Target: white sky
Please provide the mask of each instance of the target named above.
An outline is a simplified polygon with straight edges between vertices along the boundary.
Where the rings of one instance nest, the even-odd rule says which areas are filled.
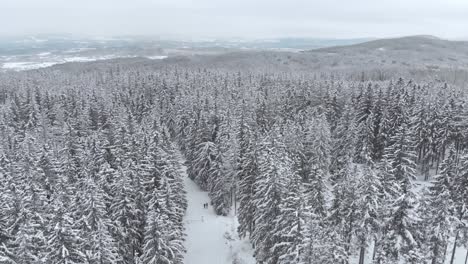
[[[134,35],[173,36],[199,38],[204,37],[237,37],[248,38],[293,37],[349,38],[368,37],[389,37],[406,35],[425,34],[454,39],[468,39],[468,0],[0,0],[0,35],[17,35],[51,33],[67,33],[106,36],[119,35]]]

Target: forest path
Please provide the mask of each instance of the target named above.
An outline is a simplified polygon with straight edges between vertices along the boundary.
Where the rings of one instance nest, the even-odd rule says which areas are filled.
[[[201,190],[196,183],[189,178],[187,174],[187,170],[184,157],[180,154],[179,159],[181,166],[181,172],[184,179],[185,188],[187,195],[188,207],[184,219],[187,237],[185,242],[186,252],[184,258],[184,264],[255,264],[252,247],[248,241],[239,239],[237,232],[237,220],[235,215],[221,216],[216,215],[211,205],[206,210],[203,206],[204,203],[211,203],[207,193]]]

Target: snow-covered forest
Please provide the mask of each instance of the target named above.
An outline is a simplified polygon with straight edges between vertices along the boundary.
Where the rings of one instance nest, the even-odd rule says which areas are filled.
[[[236,214],[239,224],[237,231],[240,237],[250,241],[257,264],[316,264],[464,263],[468,241],[468,98],[465,90],[439,81],[416,82],[399,78],[383,81],[348,81],[326,74],[231,71],[221,71],[192,67],[159,67],[118,63],[92,68],[51,68],[0,75],[0,263],[16,264],[47,263],[203,264],[184,259],[186,234],[183,220],[187,203],[179,155],[185,157],[188,176],[210,195],[210,204],[218,215]]]

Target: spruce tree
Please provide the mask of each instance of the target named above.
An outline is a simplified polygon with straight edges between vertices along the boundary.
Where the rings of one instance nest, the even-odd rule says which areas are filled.
[[[3,263],[10,264],[14,263],[13,257],[15,256],[11,248],[13,237],[10,232],[9,228],[11,224],[12,218],[10,214],[13,207],[14,198],[14,194],[9,188],[9,183],[8,185],[9,178],[7,168],[7,160],[3,155],[0,159],[0,262]]]
[[[241,140],[241,145],[242,155],[240,156],[237,179],[239,179],[238,196],[239,202],[238,217],[239,225],[238,230],[240,237],[244,237],[248,234],[251,234],[254,227],[254,220],[253,218],[255,210],[254,198],[255,192],[255,184],[259,171],[259,167],[255,139],[251,131],[244,131]]]
[[[135,177],[129,167],[133,166],[131,161],[128,167],[122,168],[118,176],[119,176],[113,191],[114,195],[113,199],[111,200],[110,213],[110,220],[114,223],[113,234],[118,245],[119,253],[124,259],[124,263],[133,263],[137,252],[139,238],[138,227],[138,211],[137,204],[135,200],[135,195],[138,191],[133,188],[131,176]]]
[[[77,264],[85,262],[85,254],[82,249],[83,240],[79,237],[80,232],[77,228],[76,223],[69,213],[61,212],[53,219],[51,226],[52,230],[49,231],[49,235],[47,238],[47,250],[46,263],[69,264]],[[65,208],[63,204],[61,208]]]
[[[255,192],[253,198],[256,209],[253,214],[255,225],[250,237],[255,249],[255,256],[258,262],[267,261],[271,254],[271,250],[275,243],[274,238],[274,226],[270,225],[270,221],[277,218],[280,214],[280,210],[279,206],[283,197],[285,190],[285,180],[284,176],[287,170],[289,170],[283,145],[273,136],[271,134],[263,140],[259,150],[259,174],[255,181],[254,186]]]
[[[167,232],[174,232],[171,227],[167,213],[163,212],[166,196],[167,194],[164,187],[159,187],[162,189],[155,189],[153,196],[149,202],[148,207],[147,221],[146,221],[144,238],[143,253],[140,259],[141,263],[148,264],[158,264],[163,263],[172,264],[176,256],[176,252],[170,246]],[[161,186],[165,186],[164,180],[162,180]]]
[[[109,218],[105,202],[105,194],[102,189],[100,189],[95,180],[88,176],[83,179],[83,187],[78,198],[78,206],[81,210],[77,213],[80,220],[78,224],[82,232],[80,235],[84,240],[83,247],[86,257],[86,261],[93,263],[119,263],[123,258],[119,255],[117,243],[111,234],[110,230],[115,228]]]
[[[415,163],[416,155],[413,150],[414,145],[411,139],[411,133],[406,123],[403,123],[398,129],[395,135],[390,139],[394,143],[388,147],[384,158],[389,161],[389,165],[386,169],[388,173],[392,175],[397,187],[398,192],[393,201],[384,227],[384,243],[381,250],[385,253],[385,259],[388,261],[398,261],[403,260],[411,262],[409,263],[422,261],[422,257],[418,250],[420,247],[420,239],[421,235],[418,227],[419,217],[417,213],[417,198],[414,192],[413,182],[415,179],[416,167]]]
[[[366,251],[372,243],[375,242],[380,230],[380,225],[383,220],[382,217],[382,207],[386,197],[381,195],[384,190],[381,179],[376,167],[372,161],[371,157],[367,155],[366,159],[367,161],[361,171],[362,175],[358,180],[358,195],[356,203],[358,209],[356,223],[357,228],[356,233],[357,243],[359,247],[359,264],[363,264],[366,253]]]
[[[275,243],[271,249],[271,255],[267,262],[268,263],[303,263],[304,239],[304,231],[306,223],[306,216],[305,211],[306,207],[302,184],[301,177],[290,169],[282,176],[287,178],[287,183],[286,192],[279,207],[280,212],[274,223],[274,239]]]

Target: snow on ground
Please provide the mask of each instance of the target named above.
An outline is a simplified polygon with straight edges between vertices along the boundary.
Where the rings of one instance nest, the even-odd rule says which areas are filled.
[[[2,67],[3,69],[8,70],[14,70],[18,71],[35,69],[40,68],[48,67],[57,64],[54,62],[5,62]]]
[[[165,59],[169,56],[159,55],[155,55],[157,56],[150,56],[146,57],[149,59],[156,60],[162,59]]]
[[[45,57],[51,55],[51,52],[41,52],[43,53],[38,53],[37,56],[41,57]]]
[[[184,178],[185,187],[187,192],[188,208],[184,219],[187,235],[185,244],[187,251],[185,255],[185,264],[256,264],[255,259],[253,257],[253,250],[248,240],[243,239],[239,239],[236,229],[238,225],[236,216],[232,214],[226,217],[216,215],[212,208],[204,209],[202,204],[210,202],[207,192],[202,191],[192,180],[188,178],[185,165],[183,165],[185,161],[181,156],[180,161],[181,165],[181,171]],[[459,247],[456,252],[454,264],[464,264],[467,251],[464,247]],[[366,252],[365,264],[372,263],[372,246]],[[418,181],[417,188],[419,193],[425,187],[427,187],[427,182]],[[350,264],[358,264],[357,251],[356,254],[350,258]],[[445,264],[450,263],[451,247],[450,245]]]
[[[424,191],[432,185],[431,181],[424,181],[424,176],[418,174],[417,179],[414,183],[414,187],[417,195],[420,197],[424,196]],[[466,264],[465,260],[467,252],[467,249],[463,247],[457,247],[454,260],[454,264]],[[449,245],[444,264],[449,264],[450,262],[453,246],[453,238],[449,241]],[[366,249],[365,264],[372,263],[373,245]],[[350,264],[358,264],[358,250],[350,257]],[[435,174],[433,171],[431,178],[433,178]]]
[[[5,70],[21,71],[28,70],[43,68],[52,66],[58,64],[62,64],[68,62],[86,62],[100,60],[108,59],[111,58],[103,57],[69,57],[71,58],[56,59],[56,61],[41,62],[37,61],[11,62],[4,62],[1,68]]]
[[[84,51],[96,50],[96,48],[92,48],[86,47],[88,48],[73,48],[64,52],[65,53],[78,53]],[[86,44],[86,42],[83,42],[83,44]]]
[[[238,225],[236,216],[232,214],[228,216],[220,216],[216,215],[210,204],[209,209],[204,209],[202,204],[210,202],[207,192],[202,191],[187,175],[186,168],[183,164],[185,159],[181,158],[181,169],[187,194],[188,206],[184,220],[187,234],[185,245],[187,251],[185,255],[185,264],[256,264],[255,260],[253,256],[253,249],[248,241],[239,239],[236,229]]]
[[[126,56],[118,55],[89,56],[82,56],[60,57],[47,57],[52,53],[48,52],[36,54],[41,58],[41,61],[26,61],[4,62],[3,66],[0,60],[0,69],[9,70],[19,71],[37,69],[52,66],[57,64],[61,64],[69,62],[87,62],[103,60],[119,58],[129,58],[138,57],[135,55],[124,55]],[[160,56],[150,56],[146,58],[154,60],[164,59],[168,56],[158,55]],[[43,59],[54,60],[45,62],[44,63]],[[7,61],[6,58],[1,57],[3,61]]]
[[[455,252],[454,264],[466,264],[465,261],[467,251],[468,250],[463,247],[457,247],[456,251]],[[453,237],[450,241],[446,255],[446,258],[444,264],[448,264],[450,263],[453,247],[453,239],[454,241]],[[460,243],[461,241],[457,242]]]
[[[466,264],[465,261],[467,251],[466,249],[462,247],[458,247],[456,251],[454,260],[454,264]],[[371,264],[372,260],[373,246],[371,246],[367,251],[366,249],[366,254],[364,263],[367,264]],[[449,245],[449,246],[444,264],[450,264],[450,261],[452,252],[453,244]],[[359,262],[358,252],[356,252],[356,255],[351,256],[350,260],[350,264],[358,264]],[[398,263],[401,264],[405,264],[402,262]]]

